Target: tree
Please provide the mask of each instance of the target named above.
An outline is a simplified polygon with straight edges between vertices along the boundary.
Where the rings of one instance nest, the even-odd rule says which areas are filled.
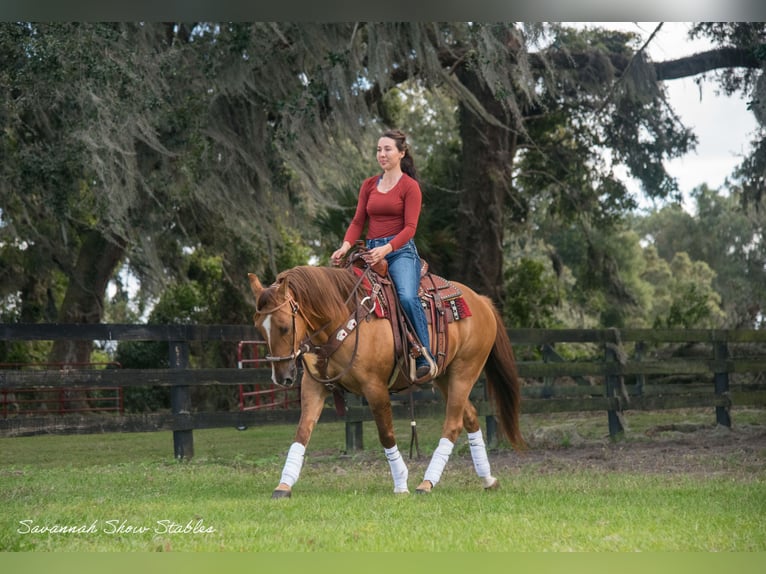
[[[480,158],[478,190],[465,186],[463,215],[471,210],[475,222],[481,222],[481,252],[464,252],[464,257],[473,262],[481,261],[482,270],[468,271],[465,280],[485,287],[485,292],[493,292],[486,279],[497,282],[497,258],[488,251],[496,252],[506,230],[525,231],[523,224],[529,217],[528,210],[544,193],[553,199],[547,207],[564,222],[578,219],[585,239],[592,236],[588,229],[605,226],[636,204],[613,174],[613,165],[623,162],[642,183],[645,195],[659,199],[672,199],[678,196],[677,183],[665,173],[662,160],[680,155],[693,148],[694,136],[680,125],[673,112],[664,105],[662,81],[719,69],[740,70],[748,78],[760,78],[763,59],[755,56],[763,46],[763,34],[751,34],[737,47],[727,46],[689,58],[653,63],[649,61],[630,35],[599,30],[578,32],[552,26],[548,46],[535,52],[526,50],[538,97],[525,100],[517,97],[506,104],[490,84],[485,86],[486,96],[478,98],[497,123],[507,126],[504,134],[492,125],[487,129],[474,128],[470,134],[463,133],[464,159],[470,163],[469,152]],[[593,264],[594,277],[617,277],[606,268]],[[464,240],[470,239],[474,225],[464,227]],[[611,153],[611,165],[603,162],[604,149]],[[494,221],[504,213],[509,216],[505,225]],[[516,159],[512,173],[502,169]],[[535,34],[515,36],[525,42]],[[516,92],[523,93],[523,85],[515,84]],[[752,174],[759,178],[759,171],[751,166]],[[499,158],[505,151],[511,151],[510,157]],[[596,253],[597,247],[589,244],[589,251]],[[473,89],[472,93],[481,97],[481,90]],[[511,177],[497,177],[504,172]],[[598,264],[598,256],[590,262]]]
[[[726,320],[722,326],[730,328],[757,328],[763,325],[763,311],[766,306],[766,248],[764,242],[764,213],[751,205],[743,209],[742,191],[733,186],[726,195],[703,185],[693,191],[692,197],[695,201],[695,215],[690,214],[677,205],[670,205],[653,211],[636,221],[635,228],[657,251],[659,257],[670,263],[679,253],[686,253],[693,260],[705,263],[714,273],[712,284],[715,291],[719,293]]]
[[[551,271],[547,272],[546,287],[556,286],[561,296],[550,312],[560,325],[583,328],[606,326],[621,328],[679,327],[688,328],[718,328],[724,326],[725,319],[715,270],[704,260],[696,259],[683,251],[673,251],[666,257],[658,251],[659,242],[646,232],[647,226],[643,217],[635,216],[607,229],[591,229],[587,238],[576,225],[557,227],[550,221],[542,222],[539,235],[545,237],[547,242],[543,248],[524,248],[525,256],[533,259],[540,265],[555,272],[555,280],[551,280]],[[594,275],[592,268],[603,270],[604,276]],[[703,227],[699,221],[695,224],[700,231]],[[666,226],[655,220],[661,230]],[[523,251],[515,247],[514,252]],[[542,292],[542,285],[536,291]],[[688,215],[679,208],[679,212]]]
[[[715,328],[720,326],[723,313],[720,308],[720,296],[710,285],[715,274],[705,262],[692,262],[688,254],[681,252],[675,254],[669,265],[669,273],[663,273],[664,278],[668,280],[668,285],[661,287],[664,292],[670,294],[668,307],[663,307],[663,298],[655,299],[654,320],[653,328]]]
[[[223,279],[239,290],[245,270],[277,272],[283,233],[298,229],[304,242],[322,242],[310,219],[322,206],[336,205],[335,190],[348,189],[357,172],[344,168],[365,161],[371,142],[383,126],[398,120],[388,95],[399,86],[441,95],[456,106],[458,135],[440,157],[459,157],[459,169],[445,179],[455,198],[455,253],[444,260],[448,273],[503,302],[503,251],[506,238],[526,234],[531,212],[543,204],[565,224],[578,221],[583,230],[605,227],[635,202],[613,174],[613,164],[624,163],[645,185],[646,194],[660,198],[672,197],[677,188],[661,167],[663,159],[688,151],[694,140],[662,103],[661,81],[673,75],[673,62],[651,64],[632,35],[599,30],[575,32],[557,24],[400,23],[198,23],[192,26],[171,23],[55,24],[3,23],[0,27],[2,152],[0,245],[17,270],[39,262],[35,274],[0,276],[3,297],[17,297],[26,317],[40,318],[56,304],[58,321],[100,321],[106,284],[120,266],[127,265],[145,288],[158,293],[168,278],[181,276],[180,253],[202,246],[223,255]],[[760,59],[740,58],[728,46],[718,59],[700,57],[693,73],[725,66],[754,70]],[[87,342],[81,348],[57,350],[57,356],[81,358],[89,351]],[[594,262],[609,262],[590,244]]]
[[[43,316],[69,322],[96,322],[100,319],[101,295],[114,268],[124,252],[125,242],[119,237],[100,228],[101,219],[107,216],[106,203],[91,189],[92,179],[82,164],[86,146],[80,138],[83,116],[71,110],[93,112],[100,93],[99,84],[114,79],[116,72],[112,61],[96,58],[82,48],[86,42],[103,45],[114,39],[115,29],[105,26],[92,33],[78,26],[50,25],[50,30],[70,29],[68,34],[47,33],[33,26],[20,24],[3,24],[0,30],[0,51],[3,61],[0,83],[3,93],[2,183],[0,187],[3,209],[0,236],[5,248],[16,248],[16,255],[30,271],[14,277],[4,276],[4,290],[19,288],[22,294],[20,318],[36,321]],[[56,343],[51,361],[86,362],[90,354],[90,344],[78,343],[66,350],[66,343]],[[63,301],[54,289],[59,273],[67,279]],[[30,309],[41,301],[40,293],[47,293],[46,315]],[[79,77],[82,84],[74,91],[71,87],[73,77]],[[51,311],[58,303],[59,312]]]
[[[280,77],[265,58],[251,71],[241,50],[266,55],[280,43],[278,30],[265,36],[246,26],[199,26],[192,30],[173,24],[40,24],[6,23],[0,25],[2,111],[2,163],[0,244],[17,269],[35,270],[14,276],[9,268],[0,279],[5,297],[21,292],[20,319],[39,320],[43,315],[33,310],[59,306],[50,319],[65,322],[98,322],[103,318],[105,288],[117,268],[127,263],[146,288],[157,292],[167,280],[182,273],[176,262],[183,249],[205,243],[227,254],[225,279],[239,281],[248,269],[274,271],[283,249],[279,230],[294,227],[301,214],[274,136],[283,132],[282,115],[295,121],[310,114],[301,111],[279,114],[281,109],[307,91],[294,67],[281,75],[290,79],[289,85],[273,84],[283,91],[264,99],[260,86]],[[92,342],[56,343],[51,361],[86,362]],[[59,276],[65,277],[63,294],[51,291]],[[244,38],[263,40],[260,44],[242,43]]]
[[[711,72],[717,82],[721,92],[729,96],[739,95],[747,101],[747,107],[753,113],[760,126],[751,142],[751,148],[734,174],[742,191],[741,196],[744,205],[752,204],[758,207],[762,202],[766,168],[766,138],[763,133],[766,128],[766,78],[763,73],[766,66],[766,25],[762,22],[699,22],[690,31],[690,37],[706,37],[719,46],[715,49],[688,57],[655,65],[658,81],[664,81],[676,78],[696,76],[699,83]]]

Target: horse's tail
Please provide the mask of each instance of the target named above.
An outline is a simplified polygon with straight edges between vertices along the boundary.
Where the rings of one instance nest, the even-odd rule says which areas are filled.
[[[520,381],[517,371],[515,357],[512,346],[502,319],[496,308],[492,305],[497,327],[497,331],[494,344],[484,368],[485,375],[488,383],[489,394],[495,405],[500,424],[501,431],[516,449],[523,449],[527,446],[520,432],[520,414],[521,392]]]

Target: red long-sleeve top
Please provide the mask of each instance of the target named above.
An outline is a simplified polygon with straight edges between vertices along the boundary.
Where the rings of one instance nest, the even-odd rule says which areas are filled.
[[[414,237],[421,209],[422,195],[418,182],[404,173],[395,186],[385,193],[377,191],[377,185],[381,176],[377,175],[366,179],[361,185],[355,214],[343,239],[352,244],[361,237],[365,224],[368,223],[367,238],[372,239],[395,236],[390,242],[393,250],[397,250]]]

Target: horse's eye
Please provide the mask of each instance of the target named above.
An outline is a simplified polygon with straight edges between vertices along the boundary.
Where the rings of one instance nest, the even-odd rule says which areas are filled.
[[[289,332],[289,327],[280,325],[278,328],[279,332],[280,335],[284,336],[288,334]]]

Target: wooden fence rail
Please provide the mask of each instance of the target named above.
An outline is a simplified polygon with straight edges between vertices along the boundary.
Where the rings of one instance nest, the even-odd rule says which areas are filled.
[[[610,436],[622,434],[624,411],[704,406],[715,410],[716,423],[731,427],[731,405],[766,407],[766,331],[738,330],[651,330],[647,329],[559,330],[512,329],[508,331],[517,353],[519,373],[524,380],[522,410],[526,413],[590,411],[606,411]],[[270,369],[189,369],[189,344],[218,341],[241,342],[259,338],[252,325],[112,325],[0,324],[0,340],[13,341],[91,340],[96,341],[163,341],[169,343],[169,369],[140,369],[54,370],[46,371],[0,370],[0,390],[40,387],[102,387],[169,386],[171,390],[171,414],[154,417],[154,427],[173,430],[175,458],[193,457],[193,429],[296,421],[297,412],[256,412],[202,413],[193,411],[190,388],[196,385],[242,385],[270,381]],[[350,429],[346,437],[354,437],[355,447],[360,439],[361,422],[372,419],[363,403],[351,401],[345,420]],[[441,416],[443,407],[436,394],[416,393],[424,398],[415,404],[415,417]],[[477,386],[472,397],[482,415],[487,417],[488,440],[494,440],[494,417],[482,384]],[[587,348],[590,361],[568,360],[562,355],[566,346]],[[686,349],[700,347],[693,356],[668,356],[661,351],[671,345]],[[396,403],[395,416],[410,416],[408,405]],[[14,423],[0,421],[0,431]],[[335,416],[329,407],[323,420]],[[673,385],[667,379],[680,379]]]

